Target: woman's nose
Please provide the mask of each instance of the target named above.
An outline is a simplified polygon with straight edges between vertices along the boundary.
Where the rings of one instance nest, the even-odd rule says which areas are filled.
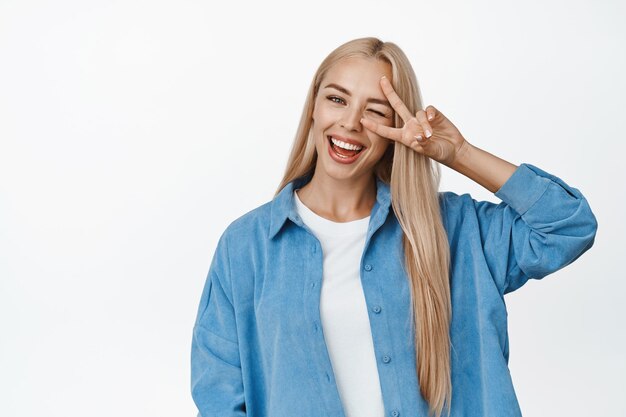
[[[360,120],[362,116],[361,112],[357,109],[352,110],[346,110],[342,119],[341,124],[342,127],[348,130],[355,130],[360,131],[361,125]]]

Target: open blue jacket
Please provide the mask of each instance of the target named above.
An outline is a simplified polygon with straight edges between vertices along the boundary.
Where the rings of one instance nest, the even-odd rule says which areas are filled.
[[[310,180],[310,176],[297,179],[285,186],[275,198],[234,220],[220,237],[208,273],[193,330],[191,357],[191,393],[201,417],[345,417],[320,322],[319,308],[323,258],[320,243],[297,215],[292,192]],[[451,250],[450,282],[452,306],[451,337],[452,417],[497,417],[521,416],[508,367],[507,312],[503,295],[522,286],[530,278],[539,279],[571,263],[593,245],[598,222],[582,194],[559,179],[530,164],[522,164],[495,194],[502,202],[475,201],[470,195],[440,192],[441,210]],[[419,392],[408,280],[403,267],[402,230],[391,208],[389,185],[377,179],[377,196],[372,211],[360,266],[362,284],[368,310],[386,417],[427,417],[428,406]]]

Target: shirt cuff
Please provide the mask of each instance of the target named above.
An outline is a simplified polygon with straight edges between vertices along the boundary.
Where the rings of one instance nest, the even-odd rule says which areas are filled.
[[[543,171],[526,163],[522,163],[514,172],[508,180],[493,194],[514,209],[518,214],[522,215],[535,203],[539,200],[550,184],[551,180],[541,175]]]

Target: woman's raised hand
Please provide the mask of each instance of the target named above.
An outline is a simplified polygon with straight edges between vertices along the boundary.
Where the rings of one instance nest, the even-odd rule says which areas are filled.
[[[380,81],[381,87],[392,106],[404,122],[404,126],[400,128],[389,127],[364,118],[360,119],[363,126],[379,135],[398,142],[445,165],[451,164],[455,159],[466,142],[464,138],[456,127],[439,111],[432,105],[427,106],[425,110],[420,110],[413,116],[393,88],[389,80],[383,76]]]

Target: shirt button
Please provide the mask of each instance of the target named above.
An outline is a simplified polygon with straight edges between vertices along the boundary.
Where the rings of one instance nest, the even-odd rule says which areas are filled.
[[[295,215],[294,218],[296,221],[300,221],[300,219],[299,215]]]
[[[396,417],[398,417],[400,414],[398,410],[392,410],[391,415],[391,416]]]
[[[384,363],[389,363],[391,359],[391,357],[387,355],[384,355],[383,358],[382,357]]]
[[[311,284],[311,288],[314,288],[315,286],[315,282],[312,282]]]
[[[364,268],[365,268],[366,271],[370,271],[372,270],[372,266],[370,264],[366,264]]]
[[[375,306],[371,309],[376,313],[380,313],[381,309],[381,307],[377,305],[378,306]]]

